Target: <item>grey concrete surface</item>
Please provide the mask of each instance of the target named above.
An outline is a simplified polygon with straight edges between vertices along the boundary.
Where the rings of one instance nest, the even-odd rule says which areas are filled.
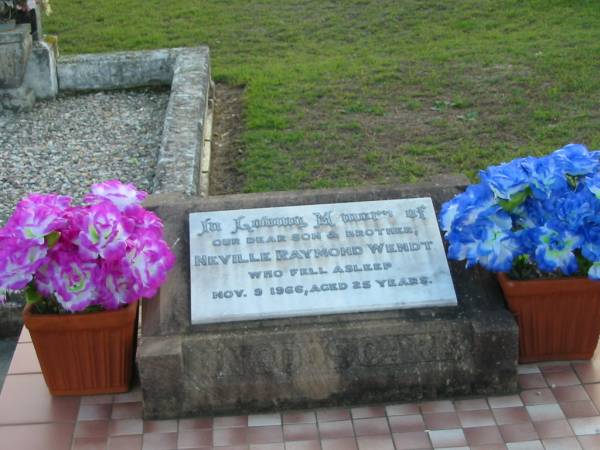
[[[4,380],[7,374],[17,341],[16,336],[11,338],[6,338],[0,339],[0,388],[3,386]]]
[[[24,297],[22,293],[10,293],[6,302],[0,306],[0,338],[11,338],[19,335],[22,327],[22,314],[25,302]]]

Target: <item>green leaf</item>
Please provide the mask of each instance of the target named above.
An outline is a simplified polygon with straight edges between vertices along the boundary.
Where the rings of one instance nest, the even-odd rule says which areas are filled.
[[[45,242],[49,249],[53,248],[58,241],[61,235],[59,231],[55,231],[45,236]]]
[[[90,224],[89,229],[89,235],[93,243],[96,244],[99,242],[99,235],[97,231],[94,227],[94,226]]]
[[[593,262],[583,256],[580,249],[578,249],[574,252],[578,263],[579,272],[578,275],[586,277],[588,276],[588,272],[591,267],[593,264]]]
[[[499,199],[498,202],[501,207],[506,211],[510,213],[517,207],[523,203],[529,196],[531,194],[531,190],[529,187],[524,190],[513,195],[510,200]]]
[[[25,299],[27,304],[35,304],[39,303],[43,301],[43,297],[41,295],[33,285],[34,284],[30,283],[25,290]]]
[[[579,179],[580,177],[567,174],[566,177],[569,187],[573,190],[575,190],[576,189],[579,182]]]

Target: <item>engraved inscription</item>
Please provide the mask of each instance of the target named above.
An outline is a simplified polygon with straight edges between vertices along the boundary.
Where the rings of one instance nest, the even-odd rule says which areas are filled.
[[[225,211],[190,214],[190,256],[192,323],[209,323],[282,317],[432,306],[455,306],[456,299],[431,199],[409,199]]]
[[[366,337],[326,339],[316,342],[299,342],[288,340],[271,343],[262,343],[254,345],[245,345],[239,342],[220,342],[213,348],[205,349],[209,360],[215,361],[215,369],[220,379],[253,376],[290,376],[303,372],[309,366],[314,370],[315,365],[319,367],[322,373],[389,367],[396,368],[426,363],[437,360],[436,347],[451,347],[450,343],[445,342],[436,334],[415,334],[413,335],[386,335],[374,337]],[[274,373],[275,368],[281,368],[282,373]]]

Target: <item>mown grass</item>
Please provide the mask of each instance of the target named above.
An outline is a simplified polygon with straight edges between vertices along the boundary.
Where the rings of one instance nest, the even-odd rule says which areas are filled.
[[[246,177],[242,191],[258,191],[411,182],[445,173],[464,173],[473,178],[485,166],[528,154],[544,154],[569,142],[581,142],[592,148],[600,148],[600,9],[597,0],[223,0],[180,0],[172,2],[153,0],[53,0],[54,15],[45,21],[46,31],[59,35],[60,50],[65,53],[77,53],[199,45],[210,45],[213,75],[216,80],[245,86],[246,153],[238,165]]]

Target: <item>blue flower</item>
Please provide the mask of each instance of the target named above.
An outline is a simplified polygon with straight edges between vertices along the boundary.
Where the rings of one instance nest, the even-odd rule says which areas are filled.
[[[523,202],[522,204],[518,206],[511,212],[514,218],[515,226],[519,229],[530,229],[542,224],[547,220],[547,214],[540,201],[530,197]]]
[[[522,158],[496,166],[491,166],[486,170],[480,172],[480,178],[483,183],[488,185],[497,198],[506,200],[510,200],[512,196],[526,190],[529,186],[529,176],[522,166],[525,160]]]
[[[565,275],[571,275],[580,270],[579,265],[581,258],[588,261],[582,267],[592,264],[589,274],[590,278],[600,278],[600,151],[590,152],[582,145],[570,144],[547,156],[538,158],[530,157],[516,159],[508,163],[490,167],[480,173],[481,183],[468,187],[465,192],[443,205],[439,222],[449,243],[448,255],[450,259],[466,260],[467,266],[479,264],[492,271],[509,271],[517,258],[523,257],[545,272],[561,272]]]
[[[594,203],[597,203],[584,186],[576,191],[569,191],[565,194],[554,199],[548,199],[543,202],[544,209],[547,211],[547,216],[546,223],[554,228],[561,229],[565,228],[577,234],[581,234],[581,228],[584,221],[595,213]]]
[[[565,192],[570,188],[562,170],[559,166],[556,159],[551,157],[535,158],[530,157],[523,160],[523,167],[530,177],[530,185],[533,195],[539,199],[545,199],[563,192]]]
[[[582,255],[591,261],[600,262],[600,216],[596,215],[595,216],[587,218],[583,223],[582,229],[584,238],[584,242],[582,246]]]
[[[512,228],[512,218],[498,206],[488,209],[478,216],[474,222],[457,230],[450,232],[447,237],[451,243],[448,253],[450,259],[467,260],[467,268],[479,262],[487,269],[493,271],[505,271],[509,270],[515,257],[520,253],[520,245]]]
[[[535,255],[536,261],[540,269],[544,271],[551,272],[559,270],[566,275],[570,275],[578,271],[578,266],[577,260],[573,251],[578,248],[582,241],[582,238],[566,230],[555,230],[545,226],[537,229],[537,246],[535,250]]]
[[[595,280],[600,280],[600,262],[596,262],[589,268],[588,275],[589,278]]]
[[[598,164],[597,158],[589,152],[585,146],[580,144],[569,144],[564,147],[553,152],[550,157],[556,161],[557,165],[563,169],[565,173],[573,176],[584,175],[591,173],[597,170]]]
[[[585,184],[589,191],[594,194],[597,199],[600,199],[600,171],[595,172],[595,173],[590,175],[585,178]]]
[[[515,234],[512,230],[512,219],[503,212],[486,218],[489,222],[482,233],[478,248],[478,258],[483,267],[489,270],[503,272],[510,270],[514,260],[521,252],[521,246]]]
[[[478,215],[494,204],[493,192],[487,187],[481,184],[468,186],[464,193],[456,196],[451,200],[445,203],[442,207],[439,220],[441,229],[446,232],[448,232],[459,223],[463,225],[473,223],[476,219]]]

